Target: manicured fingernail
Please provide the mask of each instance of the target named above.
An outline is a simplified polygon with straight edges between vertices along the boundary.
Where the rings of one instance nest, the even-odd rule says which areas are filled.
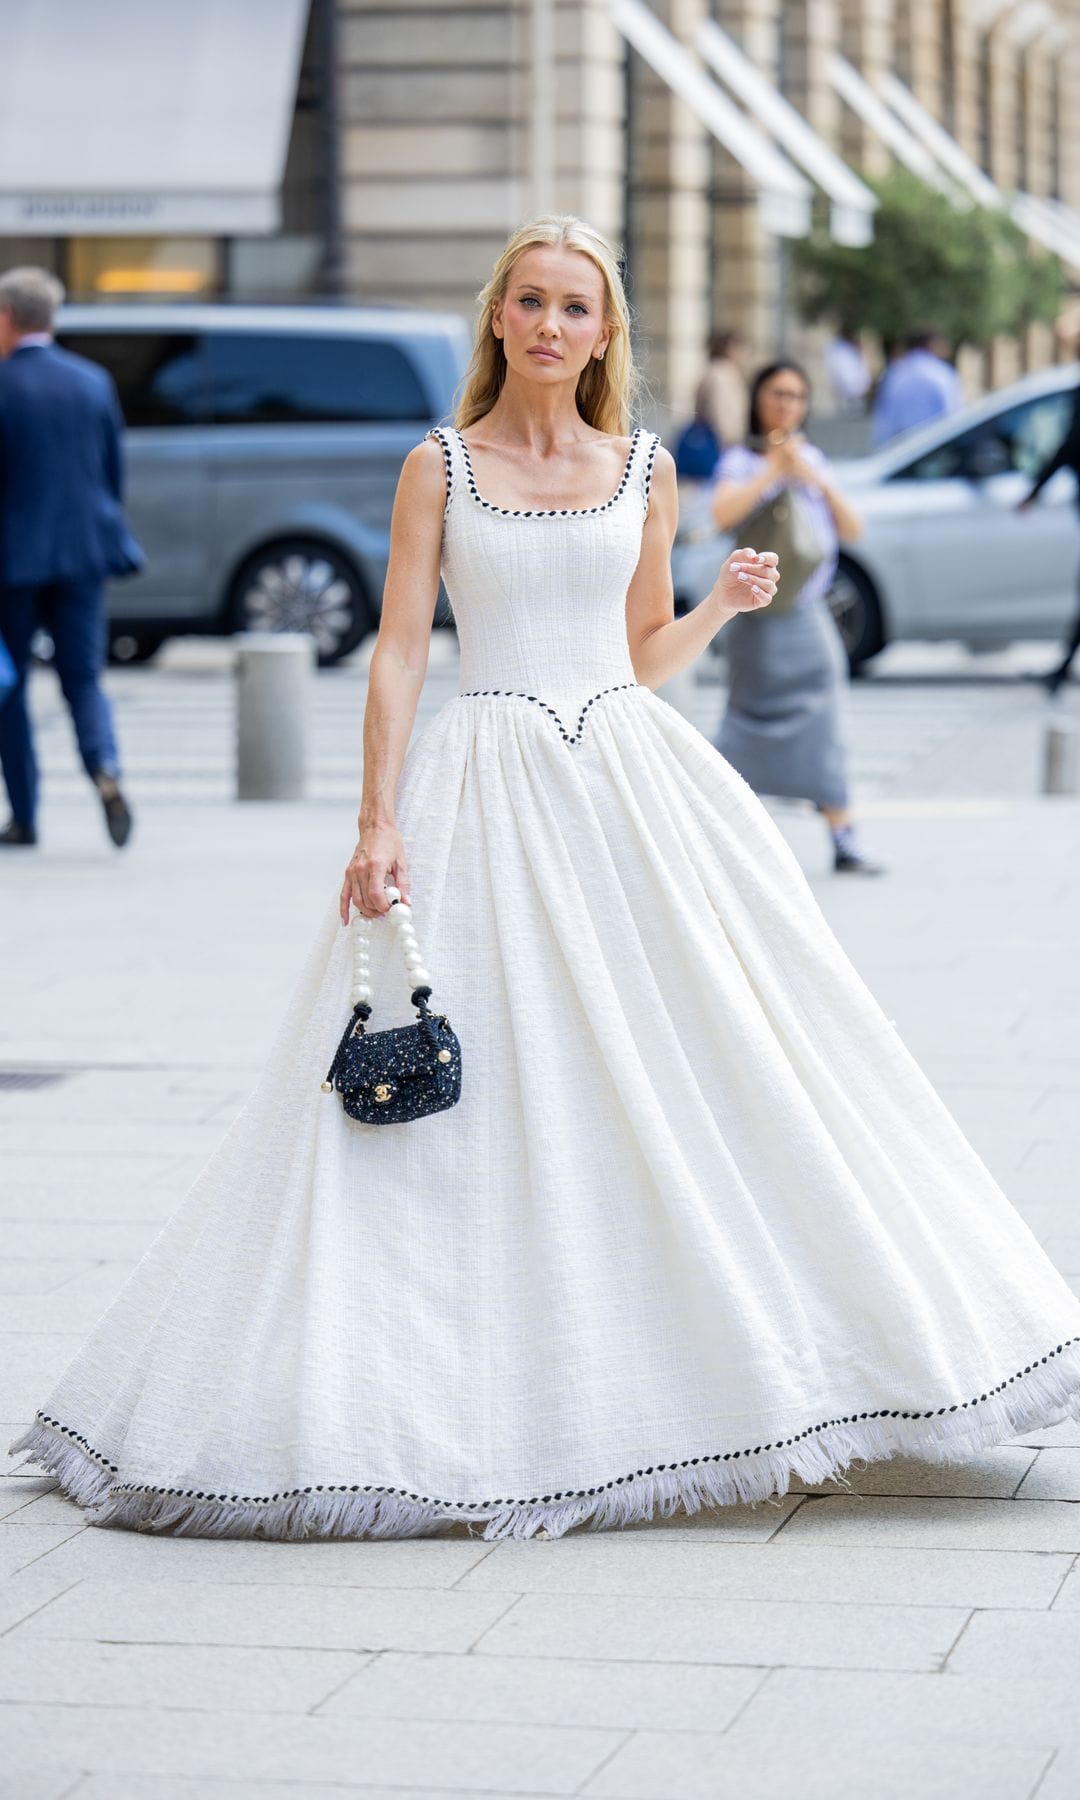
[[[738,581],[745,582],[749,579],[748,575],[744,572],[740,572],[737,577]]]
[[[733,563],[730,565],[733,572],[739,572],[746,566],[741,563],[737,564]]]

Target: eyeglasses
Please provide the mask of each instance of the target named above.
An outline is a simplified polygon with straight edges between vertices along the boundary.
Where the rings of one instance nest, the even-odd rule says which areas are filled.
[[[801,403],[806,400],[806,392],[787,389],[772,388],[765,391],[772,399]]]

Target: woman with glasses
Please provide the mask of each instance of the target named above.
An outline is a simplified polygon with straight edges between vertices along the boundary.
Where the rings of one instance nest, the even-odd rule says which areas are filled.
[[[862,851],[850,812],[846,746],[843,733],[842,704],[848,678],[846,652],[826,597],[836,571],[838,541],[859,536],[862,522],[831,480],[825,456],[801,434],[811,395],[807,376],[800,367],[786,359],[761,368],[751,384],[748,441],[725,449],[714,470],[713,518],[720,531],[740,530],[748,542],[753,540],[753,516],[787,486],[797,494],[821,543],[822,559],[787,606],[774,605],[738,619],[725,631],[730,675],[728,702],[715,745],[759,794],[808,799],[822,813],[831,833],[834,871],[879,874],[883,867]]]

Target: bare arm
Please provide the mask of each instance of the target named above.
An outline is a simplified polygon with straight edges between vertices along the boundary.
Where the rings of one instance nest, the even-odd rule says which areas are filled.
[[[392,510],[389,556],[379,631],[371,659],[363,726],[363,784],[358,819],[360,837],[345,874],[340,899],[342,924],[349,923],[350,901],[365,918],[378,917],[390,911],[384,885],[388,876],[400,888],[403,901],[409,899],[409,875],[404,847],[395,821],[396,791],[426,673],[439,580],[443,511],[447,494],[444,456],[438,441],[428,437],[412,449],[404,460]]]
[[[751,549],[736,550],[726,561],[709,595],[680,618],[675,617],[670,558],[678,519],[677,475],[672,453],[659,446],[655,457],[648,512],[643,529],[641,554],[627,593],[627,635],[635,677],[653,690],[684,669],[701,654],[719,629],[736,613],[768,604],[776,592],[778,574],[775,558],[759,562]]]
[[[826,477],[818,475],[817,483],[831,510],[838,535],[842,540],[850,541],[861,535],[863,527],[861,518],[840,490]]]

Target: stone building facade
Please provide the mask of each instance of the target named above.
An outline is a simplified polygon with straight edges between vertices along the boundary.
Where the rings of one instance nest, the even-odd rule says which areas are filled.
[[[753,182],[686,104],[624,39],[605,0],[511,0],[338,0],[344,256],[347,289],[356,298],[448,306],[473,317],[475,297],[503,240],[520,221],[540,206],[579,213],[625,244],[641,354],[659,428],[686,412],[710,327],[730,324],[748,336],[755,357],[782,347],[815,362],[816,338],[791,317],[785,244],[763,230]],[[891,153],[834,92],[828,73],[830,52],[839,51],[870,80],[890,68],[1003,189],[1017,185],[1080,209],[1080,117],[1066,97],[1080,90],[1080,0],[1058,0],[1051,6],[977,0],[652,0],[652,13],[690,50],[700,20],[714,16],[824,139],[853,166],[876,174],[891,165]],[[1055,355],[1053,334],[1044,327],[968,363],[969,385],[1000,381]],[[547,32],[553,45],[555,80],[548,133],[535,128],[536,72]]]

